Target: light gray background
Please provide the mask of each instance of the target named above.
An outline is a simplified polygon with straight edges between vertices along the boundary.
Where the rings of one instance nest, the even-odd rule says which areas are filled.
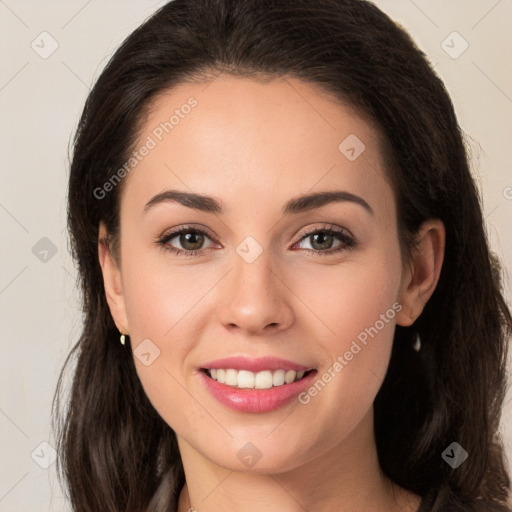
[[[66,355],[80,333],[81,314],[75,283],[75,271],[67,250],[65,198],[68,174],[68,147],[87,93],[111,54],[128,34],[165,2],[142,0],[96,0],[44,1],[0,0],[0,112],[1,169],[0,180],[0,224],[2,231],[0,271],[1,352],[0,359],[0,511],[68,511],[56,478],[51,448],[41,442],[55,445],[50,429],[50,408],[58,374]],[[512,74],[510,66],[512,0],[377,0],[376,4],[407,28],[435,65],[451,94],[461,125],[470,137],[474,173],[482,194],[487,225],[492,246],[509,271],[512,267],[512,175],[511,171],[512,119]],[[503,416],[502,429],[509,459],[512,452],[512,406],[509,393]],[[52,38],[59,44],[57,50],[45,59],[39,55],[51,51]],[[511,281],[506,273],[506,293],[510,305]],[[464,40],[469,46],[465,52],[453,59],[465,46]]]

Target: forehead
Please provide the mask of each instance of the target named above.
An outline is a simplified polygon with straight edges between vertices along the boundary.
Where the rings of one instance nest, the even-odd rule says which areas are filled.
[[[151,104],[135,148],[148,147],[128,175],[124,194],[127,201],[140,203],[167,188],[179,189],[224,198],[222,202],[228,207],[270,206],[273,201],[280,206],[292,196],[315,190],[342,189],[377,200],[392,193],[385,175],[378,132],[372,124],[315,86],[290,78],[262,82],[252,79],[222,75],[210,81],[199,83],[184,83],[158,96]]]

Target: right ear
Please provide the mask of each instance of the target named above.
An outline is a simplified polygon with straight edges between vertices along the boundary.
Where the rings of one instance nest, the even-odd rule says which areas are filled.
[[[108,237],[108,233],[105,225],[102,220],[99,227],[98,244],[98,253],[100,265],[102,270],[105,292],[108,305],[115,323],[119,331],[123,334],[129,334],[129,330],[122,284],[121,271],[117,262],[111,250],[110,244],[107,243]]]

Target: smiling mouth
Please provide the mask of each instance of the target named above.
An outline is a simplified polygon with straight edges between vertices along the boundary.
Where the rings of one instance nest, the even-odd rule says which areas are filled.
[[[265,370],[258,372],[254,372],[246,370],[238,370],[230,368],[226,369],[220,368],[202,368],[201,370],[211,379],[225,385],[240,389],[258,389],[263,390],[287,385],[300,380],[316,370],[300,370],[300,371],[280,369],[274,370]]]

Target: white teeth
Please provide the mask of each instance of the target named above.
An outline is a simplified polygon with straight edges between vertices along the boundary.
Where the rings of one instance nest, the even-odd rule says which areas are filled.
[[[233,369],[227,369],[225,372],[225,384],[232,386],[236,386],[237,384],[237,380],[238,374],[237,376],[237,371]]]
[[[297,381],[301,379],[305,375],[305,371],[300,371],[279,369],[274,371],[266,370],[256,373],[246,370],[224,369],[209,369],[208,373],[212,379],[227,385],[244,389],[268,389]]]
[[[220,383],[225,383],[225,370],[223,369],[218,369],[216,373],[217,373],[217,377],[216,380]]]
[[[285,375],[285,381],[287,384],[291,383],[295,380],[296,376],[296,371],[292,370],[288,370]]]
[[[240,388],[254,388],[255,378],[255,376],[253,372],[242,370],[241,369],[238,373],[238,378],[237,380],[239,389]]]
[[[255,379],[255,386],[253,386],[257,389],[269,389],[272,387],[273,381],[272,372],[268,370],[267,371],[263,371],[256,374]]]
[[[276,370],[275,372],[274,370],[272,377],[273,385],[276,386],[280,386],[284,384],[285,380],[285,370]]]

